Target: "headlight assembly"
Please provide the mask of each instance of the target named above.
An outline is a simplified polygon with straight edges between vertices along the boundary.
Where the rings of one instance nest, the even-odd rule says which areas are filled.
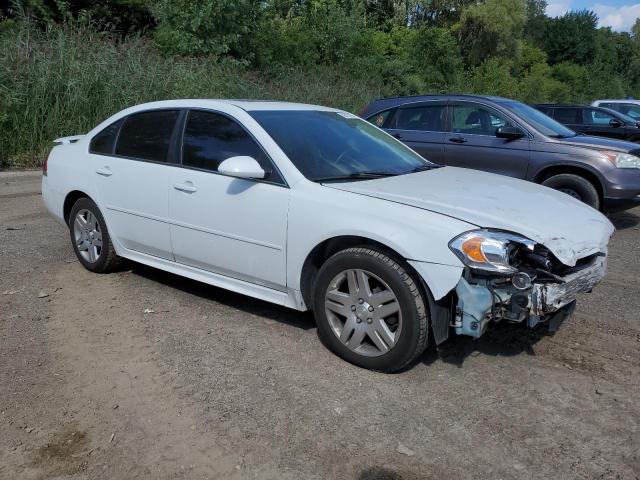
[[[611,151],[604,151],[600,152],[605,158],[618,168],[631,168],[640,169],[640,157],[632,154],[627,153],[623,153]]]
[[[524,246],[530,250],[534,248],[535,242],[518,234],[500,231],[487,230],[483,229],[467,232],[456,237],[449,243],[449,247],[465,265],[473,269],[488,272],[507,274],[515,273],[517,269],[510,265],[510,255],[513,249],[518,246]]]

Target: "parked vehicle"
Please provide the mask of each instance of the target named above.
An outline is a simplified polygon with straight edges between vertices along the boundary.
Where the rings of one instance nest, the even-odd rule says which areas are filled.
[[[630,99],[606,99],[604,100],[597,100],[591,103],[592,105],[612,109],[624,114],[640,122],[640,100]]]
[[[640,204],[640,146],[633,143],[590,136],[581,136],[530,106],[506,98],[465,95],[432,95],[375,100],[360,115],[398,138],[429,160],[444,165],[478,169],[531,181],[562,191],[596,208],[604,210],[626,209]]]
[[[349,113],[329,108],[274,102],[179,100],[152,103],[129,108],[109,118],[87,134],[58,139],[43,168],[42,195],[49,212],[69,228],[71,242],[80,263],[91,272],[111,272],[124,258],[301,311],[312,309],[325,344],[344,359],[364,367],[386,371],[401,370],[425,350],[430,330],[437,344],[456,334],[480,337],[494,321],[517,322],[530,327],[546,322],[552,331],[572,312],[577,294],[590,291],[605,274],[607,244],[614,227],[601,213],[559,192],[526,182],[467,169],[437,167],[379,129]]]
[[[578,133],[623,140],[640,143],[640,121],[614,110],[607,108],[581,105],[559,104],[533,105],[540,111]]]

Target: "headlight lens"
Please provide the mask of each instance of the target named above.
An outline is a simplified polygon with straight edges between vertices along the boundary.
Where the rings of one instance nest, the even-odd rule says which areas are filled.
[[[464,264],[470,268],[490,272],[506,274],[514,273],[518,270],[510,265],[509,258],[512,248],[516,245],[523,245],[532,251],[536,242],[517,234],[508,232],[487,230],[483,229],[467,232],[456,237],[449,243],[449,247]]]
[[[618,168],[633,168],[640,169],[640,157],[627,153],[623,153],[611,151],[602,151],[602,155],[615,166]]]

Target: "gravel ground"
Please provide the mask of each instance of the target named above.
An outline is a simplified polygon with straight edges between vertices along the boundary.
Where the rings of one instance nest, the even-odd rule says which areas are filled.
[[[611,217],[617,228],[611,246],[608,277],[590,294],[580,298],[576,315],[554,336],[506,326],[478,340],[454,339],[437,351],[430,349],[416,366],[401,374],[385,375],[353,367],[328,352],[318,340],[312,317],[132,263],[113,275],[87,273],[75,259],[66,230],[47,215],[40,197],[39,174],[0,174],[0,479],[50,479],[213,478],[403,480],[416,479],[638,479],[640,475],[640,279],[640,208]]]

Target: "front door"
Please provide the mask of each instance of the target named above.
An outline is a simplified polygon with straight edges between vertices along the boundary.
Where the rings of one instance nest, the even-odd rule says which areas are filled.
[[[176,125],[180,112],[176,110],[156,110],[133,114],[107,128],[96,136],[90,149],[91,157],[96,177],[100,203],[111,235],[129,250],[167,259],[173,259],[170,238],[170,230],[167,222],[168,210],[168,195],[167,186],[169,170],[173,157],[171,146],[176,133]],[[117,138],[115,145],[100,144],[100,140],[107,139],[110,134]]]
[[[169,216],[171,220],[171,239],[176,262],[275,289],[284,290],[286,286],[286,243],[289,189],[265,152],[240,124],[224,114],[200,110],[190,110],[187,115],[182,144],[182,166],[171,168],[169,192]],[[235,178],[217,173],[218,165],[224,160],[234,156],[251,156],[259,162],[268,175],[265,181]]]
[[[525,178],[529,162],[530,146],[530,140],[526,135],[519,139],[505,139],[496,137],[497,128],[508,125],[515,126],[511,120],[501,113],[489,107],[473,102],[454,102],[451,106],[451,120],[450,131],[446,133],[446,141],[444,159],[444,164],[450,166],[477,169],[518,178]]]

